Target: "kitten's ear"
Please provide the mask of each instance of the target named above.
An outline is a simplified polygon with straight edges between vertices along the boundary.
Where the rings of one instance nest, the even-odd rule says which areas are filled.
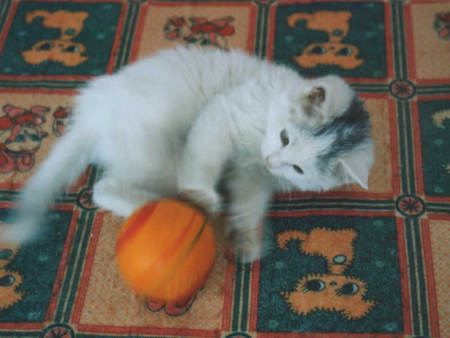
[[[307,96],[309,106],[310,105],[319,107],[324,103],[326,95],[326,91],[324,87],[319,85],[312,88]]]
[[[344,183],[358,183],[362,187],[367,190],[370,170],[373,164],[374,157],[373,150],[373,146],[371,142],[361,149],[352,153],[352,154],[344,156],[338,159],[338,162],[342,165],[343,171]]]
[[[354,96],[354,92],[346,82],[340,77],[333,75],[329,75],[308,81],[301,98],[304,110],[307,116],[316,121],[325,121],[334,116],[343,113],[348,107]]]
[[[301,100],[302,100],[304,111],[308,117],[317,119],[317,118],[321,120],[324,116],[323,115],[326,110],[325,103],[328,95],[326,87],[321,84],[317,84],[319,85],[314,85],[308,88],[305,93]]]

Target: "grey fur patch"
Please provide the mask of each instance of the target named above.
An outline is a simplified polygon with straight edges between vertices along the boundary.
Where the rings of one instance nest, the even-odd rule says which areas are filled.
[[[313,133],[314,137],[319,137],[333,135],[334,137],[334,141],[324,153],[320,155],[320,159],[325,162],[326,162],[339,156],[352,152],[354,149],[370,140],[370,116],[368,112],[364,107],[364,103],[355,95],[348,109],[341,115],[314,130]]]

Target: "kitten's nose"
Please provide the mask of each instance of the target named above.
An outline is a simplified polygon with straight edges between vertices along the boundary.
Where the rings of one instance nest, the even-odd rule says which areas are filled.
[[[265,162],[268,168],[272,169],[280,167],[282,164],[282,163],[278,155],[269,155],[265,157]]]

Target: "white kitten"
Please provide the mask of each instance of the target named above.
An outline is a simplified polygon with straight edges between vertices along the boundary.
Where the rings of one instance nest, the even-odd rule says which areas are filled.
[[[225,168],[231,168],[227,182],[231,193],[231,208],[230,231],[236,232],[236,247],[242,250],[246,261],[257,259],[261,253],[261,244],[257,234],[268,200],[275,189],[325,190],[354,181],[366,187],[373,156],[368,114],[349,86],[335,75],[307,81],[288,68],[262,61],[241,52],[179,47],[164,51],[127,67],[115,74],[100,77],[90,82],[77,98],[70,129],[55,146],[53,152],[25,187],[20,202],[19,214],[14,226],[0,234],[2,240],[11,242],[30,240],[38,233],[38,222],[53,197],[80,174],[90,162],[104,168],[103,177],[95,184],[93,198],[96,204],[117,214],[127,216],[142,204],[161,197],[183,195],[202,205],[211,213],[220,209],[220,200],[215,187]]]

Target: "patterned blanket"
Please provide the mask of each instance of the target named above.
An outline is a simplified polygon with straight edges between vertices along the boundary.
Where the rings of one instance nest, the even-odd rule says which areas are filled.
[[[96,207],[91,200],[92,186],[101,173],[101,168],[90,167],[77,183],[57,199],[45,222],[53,231],[36,243],[0,247],[0,337],[117,337],[124,336],[243,337],[450,337],[449,241],[450,226],[450,0],[257,0],[221,1],[147,0],[0,0],[0,227],[6,227],[21,186],[48,154],[52,144],[64,133],[76,90],[90,78],[112,72],[155,51],[178,44],[214,46],[225,49],[238,48],[292,67],[308,77],[332,72],[344,76],[362,96],[371,115],[377,157],[370,177],[369,192],[352,185],[321,194],[301,192],[275,196],[267,214],[265,240],[271,245],[268,256],[253,264],[243,264],[226,258],[226,246],[221,228],[216,228],[218,250],[215,265],[203,289],[184,304],[157,304],[136,298],[124,285],[114,265],[114,242],[124,220]]]

